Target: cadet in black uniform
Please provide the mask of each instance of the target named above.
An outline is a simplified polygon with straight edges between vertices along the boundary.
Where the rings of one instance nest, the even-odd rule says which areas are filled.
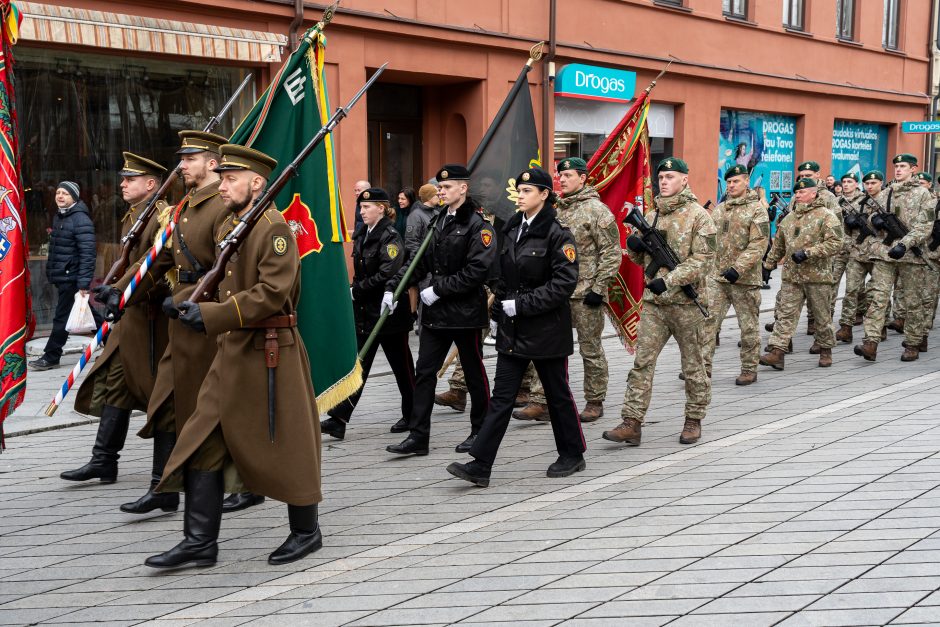
[[[436,174],[444,206],[432,224],[433,237],[413,276],[419,287],[422,306],[419,356],[416,366],[416,387],[409,436],[400,444],[386,447],[389,452],[404,455],[428,455],[430,423],[438,371],[453,343],[457,346],[471,400],[471,432],[469,437],[457,447],[457,452],[467,452],[482,425],[489,403],[489,385],[482,359],[482,329],[488,327],[487,297],[484,288],[497,257],[497,245],[493,227],[482,218],[479,205],[468,194],[469,172],[465,166],[447,164]],[[406,266],[387,284],[382,307],[391,307],[393,292],[404,276]]]
[[[380,317],[382,300],[386,282],[394,277],[404,263],[406,252],[402,239],[395,227],[395,211],[391,206],[387,193],[381,188],[370,188],[362,192],[357,199],[363,223],[358,226],[353,236],[354,244],[353,252],[354,276],[351,288],[356,326],[358,346],[362,347]],[[384,324],[376,341],[362,360],[363,388],[367,379],[380,344],[395,376],[401,398],[401,418],[390,430],[394,433],[407,432],[413,404],[415,381],[415,368],[408,337],[413,324],[409,308],[397,308]],[[354,395],[329,412],[330,418],[321,422],[321,432],[339,439],[344,439],[346,427],[362,393],[361,387]]]
[[[474,460],[466,464],[452,463],[446,469],[455,476],[485,488],[489,484],[492,465],[508,426],[516,397],[529,364],[533,363],[544,388],[559,459],[548,468],[547,477],[564,477],[585,469],[583,454],[586,448],[578,413],[568,382],[567,358],[574,351],[569,301],[578,280],[578,266],[574,235],[557,221],[551,175],[543,170],[531,167],[517,177],[518,205],[522,209],[507,222],[499,260],[500,275],[495,288],[494,317],[498,320],[497,347],[498,354],[493,397],[482,429],[469,451]]]

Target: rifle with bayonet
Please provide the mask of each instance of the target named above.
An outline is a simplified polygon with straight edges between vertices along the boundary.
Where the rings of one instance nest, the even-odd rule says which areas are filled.
[[[212,267],[201,279],[189,299],[193,303],[205,302],[214,297],[224,276],[227,264],[280,193],[297,173],[302,163],[348,114],[353,107],[383,73],[387,64],[383,64],[353,97],[345,107],[338,108],[329,120],[308,143],[280,173],[274,181],[256,198],[247,212],[240,217],[237,225],[218,244],[218,253]],[[274,441],[276,408],[275,407],[275,367],[268,366],[268,406],[269,434],[272,442]]]
[[[638,231],[642,240],[646,247],[646,252],[651,256],[652,260],[643,271],[648,279],[653,279],[661,268],[665,268],[671,272],[681,263],[675,251],[669,245],[662,233],[649,224],[639,209],[635,208],[624,217],[624,222]],[[704,317],[708,318],[708,312],[698,300],[699,296],[693,285],[683,285],[680,290],[696,305]]]
[[[847,232],[858,231],[856,239],[856,244],[861,245],[867,238],[876,236],[875,232],[869,223],[867,218],[864,213],[860,212],[852,203],[845,198],[840,196],[837,200],[840,205],[843,209],[843,222]],[[863,207],[865,203],[863,199],[862,203]]]
[[[102,282],[103,285],[111,285],[126,273],[131,261],[130,256],[137,246],[144,231],[156,211],[158,202],[166,195],[181,173],[182,160],[180,161],[149,200],[147,205],[127,232],[121,239],[121,251]],[[216,116],[212,116],[204,128],[203,132],[212,132],[231,108],[241,93],[253,77],[250,73],[238,87]]]

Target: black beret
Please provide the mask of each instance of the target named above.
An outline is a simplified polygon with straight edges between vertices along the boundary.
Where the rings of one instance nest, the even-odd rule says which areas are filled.
[[[388,194],[384,189],[374,187],[365,190],[358,195],[357,202],[369,202],[390,204],[390,199]]]
[[[548,190],[553,190],[553,179],[547,172],[539,168],[529,168],[518,175],[516,179],[516,185],[525,184]]]
[[[458,164],[445,164],[437,173],[436,178],[439,183],[442,182],[452,180],[470,180],[470,172],[465,166]]]

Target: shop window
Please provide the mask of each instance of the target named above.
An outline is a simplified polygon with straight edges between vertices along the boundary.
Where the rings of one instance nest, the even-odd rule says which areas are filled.
[[[54,194],[59,180],[77,181],[95,224],[97,244],[96,281],[101,279],[117,256],[126,206],[121,196],[119,174],[124,150],[141,154],[171,169],[178,162],[179,130],[202,128],[223,105],[249,70],[245,69],[156,59],[87,54],[22,47],[17,49],[17,109],[20,127],[21,169],[27,217],[34,310],[41,329],[50,323],[55,291],[45,282],[45,263],[48,244],[48,232],[55,211]],[[250,86],[215,131],[227,137],[255,101]],[[166,200],[176,203],[183,192],[180,186]]]
[[[884,0],[884,7],[883,34],[883,47],[893,50],[898,50],[899,32],[900,0]]]
[[[747,19],[747,0],[723,0],[722,5],[722,11],[725,16],[741,19]]]
[[[855,0],[836,0],[837,16],[837,37],[843,40],[854,41],[855,37]]]
[[[805,30],[804,17],[805,0],[783,0],[783,18],[782,22],[784,27],[788,29],[801,31]]]

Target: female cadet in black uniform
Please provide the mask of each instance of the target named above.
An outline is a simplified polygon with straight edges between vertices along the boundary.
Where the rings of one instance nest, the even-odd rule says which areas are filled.
[[[354,276],[351,288],[358,343],[360,349],[378,321],[386,282],[395,276],[405,260],[406,254],[402,238],[395,228],[395,211],[390,205],[389,196],[381,188],[371,188],[362,192],[358,198],[363,223],[355,230],[353,252]],[[408,337],[413,324],[408,307],[403,307],[397,309],[386,321],[376,341],[362,360],[363,387],[367,379],[377,350],[381,346],[392,369],[401,395],[401,418],[391,429],[392,433],[408,431],[407,421],[412,412],[415,383],[415,368]],[[339,439],[344,439],[346,427],[362,393],[361,387],[354,395],[329,412],[330,418],[321,422],[321,432]]]
[[[493,394],[483,427],[469,451],[474,460],[466,464],[452,463],[446,469],[455,476],[483,487],[489,486],[491,468],[508,425],[516,396],[529,363],[533,363],[546,392],[551,422],[559,458],[548,468],[547,477],[564,477],[585,469],[584,453],[586,446],[581,430],[579,416],[568,382],[567,358],[574,352],[569,299],[577,284],[578,266],[573,234],[556,220],[551,176],[542,169],[532,168],[519,175],[517,185],[519,211],[506,224],[500,254],[500,276],[495,288],[494,315],[498,321],[497,348],[498,356]]]

